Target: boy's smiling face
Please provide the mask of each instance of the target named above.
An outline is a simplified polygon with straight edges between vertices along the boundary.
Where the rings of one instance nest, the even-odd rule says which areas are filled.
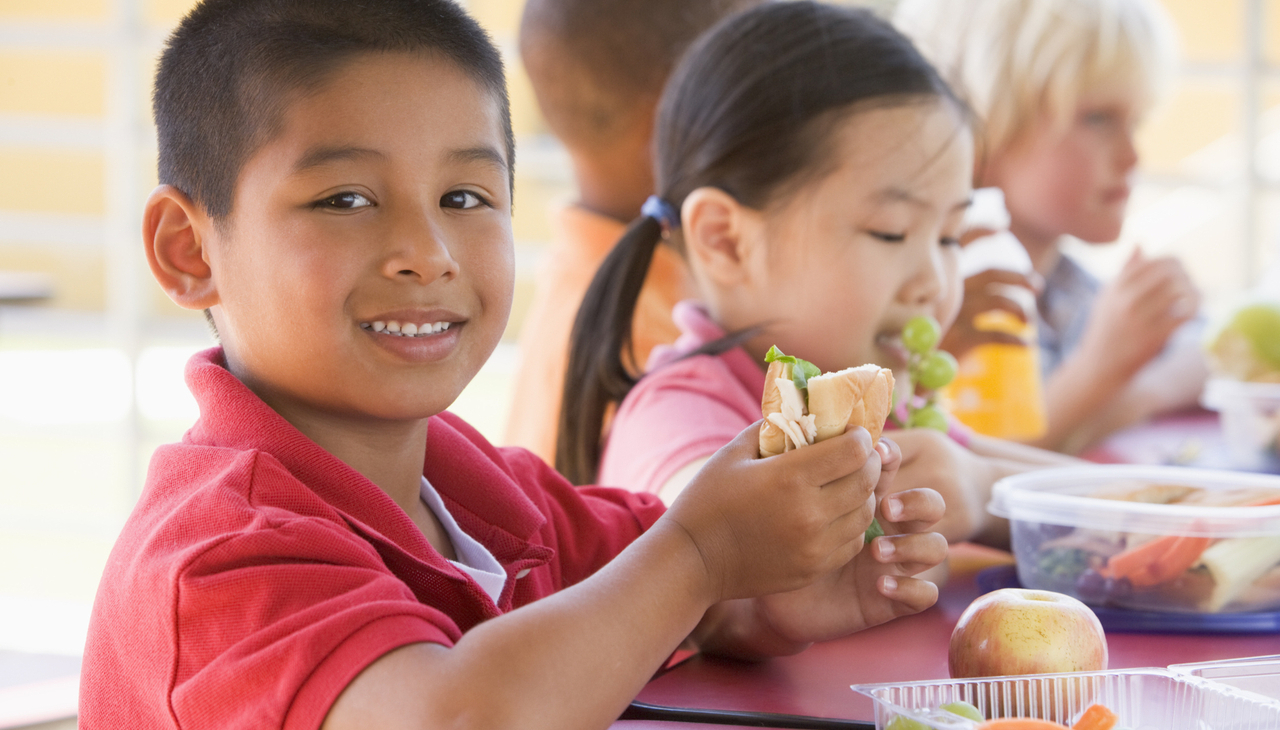
[[[405,421],[425,418],[448,407],[489,357],[505,328],[513,296],[513,254],[509,173],[500,104],[492,95],[452,62],[420,53],[360,54],[339,68],[320,89],[291,99],[272,138],[252,155],[238,177],[231,216],[207,233],[205,249],[218,304],[212,309],[231,371],[290,421],[338,418],[348,421]],[[428,334],[402,335],[409,325]]]

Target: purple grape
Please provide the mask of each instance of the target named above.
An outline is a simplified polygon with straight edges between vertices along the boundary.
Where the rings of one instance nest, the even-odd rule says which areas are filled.
[[[1106,594],[1108,602],[1117,603],[1131,598],[1134,592],[1132,582],[1127,578],[1122,577],[1118,579],[1106,578]]]

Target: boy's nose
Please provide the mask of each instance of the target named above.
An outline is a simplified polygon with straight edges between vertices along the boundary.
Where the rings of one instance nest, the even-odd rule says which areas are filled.
[[[397,279],[409,278],[425,283],[441,279],[452,279],[458,274],[459,268],[448,247],[445,233],[424,216],[412,225],[406,223],[399,226],[392,237],[392,243],[382,266],[384,275]]]

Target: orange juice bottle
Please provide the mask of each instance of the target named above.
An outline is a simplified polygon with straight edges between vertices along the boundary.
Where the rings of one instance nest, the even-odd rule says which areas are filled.
[[[987,344],[975,348],[960,358],[957,376],[945,390],[950,412],[969,427],[982,434],[1014,440],[1030,440],[1043,435],[1047,427],[1042,386],[1036,328],[1036,307],[1034,293],[1022,287],[1004,284],[1002,293],[1021,304],[1027,316],[1025,324],[1009,313],[999,310],[982,313],[974,320],[977,329],[1006,332],[1023,339],[1028,345]],[[961,251],[961,274],[966,277],[994,268],[1030,273],[1033,268],[1025,250],[1012,234],[1003,231],[971,242]],[[975,191],[975,209],[982,193],[988,190]],[[1003,214],[1003,199],[1000,195],[999,206]]]

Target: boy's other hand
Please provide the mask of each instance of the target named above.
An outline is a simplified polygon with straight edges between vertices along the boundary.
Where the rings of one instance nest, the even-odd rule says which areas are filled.
[[[765,459],[758,458],[758,421],[717,452],[694,478],[663,518],[680,526],[696,548],[706,570],[713,601],[791,591],[811,583],[849,563],[862,548],[863,534],[875,515],[875,488],[882,475],[882,452],[873,447],[867,430],[857,427],[826,441]]]
[[[1200,306],[1200,294],[1180,262],[1172,257],[1147,258],[1137,248],[1114,280],[1099,292],[1080,348],[1091,355],[1100,367],[1112,371],[1118,379],[1126,382],[1161,351],[1174,331],[1195,316]]]
[[[1024,323],[1028,316],[1021,305],[1004,291],[1004,287],[1017,285],[1037,294],[1043,282],[1037,274],[1028,275],[1008,270],[990,269],[965,278],[963,298],[958,316],[941,341],[940,348],[959,358],[975,347],[986,344],[1009,344],[1025,346],[1030,344],[1018,337],[1004,332],[977,329],[974,322],[975,318],[986,311],[1005,311]]]
[[[883,498],[877,515],[886,534],[876,538],[850,562],[806,587],[786,593],[757,598],[757,612],[770,631],[791,642],[798,643],[828,640],[924,610],[936,602],[939,589],[932,583],[914,576],[943,562],[947,554],[947,541],[941,534],[927,531],[944,516],[945,506],[942,496],[932,489],[921,488],[894,492]]]

